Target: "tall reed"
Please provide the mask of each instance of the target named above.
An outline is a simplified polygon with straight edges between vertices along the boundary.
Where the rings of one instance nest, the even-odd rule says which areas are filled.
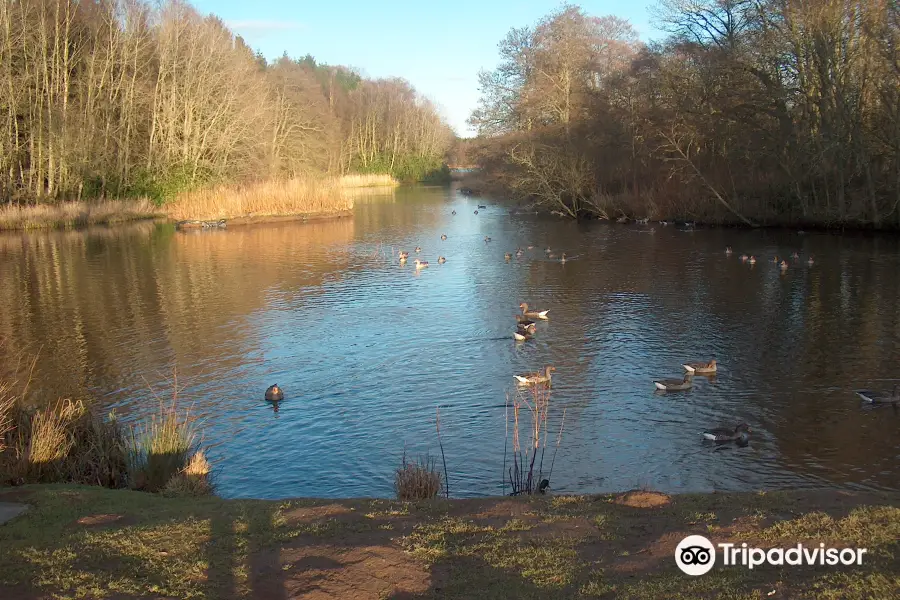
[[[195,450],[196,434],[187,414],[185,418],[180,417],[174,402],[170,407],[161,406],[159,414],[152,415],[149,421],[131,430],[129,445],[129,472],[131,484],[135,489],[153,492],[161,491],[172,478],[185,470]]]
[[[398,181],[389,174],[349,174],[341,177],[340,182],[341,186],[345,188],[376,187],[395,187],[400,185]]]
[[[57,204],[13,205],[0,206],[0,230],[9,230],[51,228],[67,228],[98,224],[106,224],[165,216],[163,212],[147,199],[138,200],[107,200],[87,202],[83,201],[62,202]]]
[[[545,479],[543,465],[547,444],[547,431],[551,401],[551,388],[546,382],[516,389],[512,397],[507,399],[507,438],[504,450],[504,490],[508,479],[512,495],[542,493],[549,482],[549,477],[552,472],[552,465]],[[512,461],[507,470],[507,457],[510,433],[512,437]],[[562,435],[562,424],[557,439],[556,449],[558,449]]]
[[[339,179],[332,177],[299,177],[282,181],[268,181],[245,185],[212,187],[178,194],[165,208],[169,217],[176,220],[204,220],[262,216],[328,214],[352,210],[353,200],[343,193],[343,187]]]

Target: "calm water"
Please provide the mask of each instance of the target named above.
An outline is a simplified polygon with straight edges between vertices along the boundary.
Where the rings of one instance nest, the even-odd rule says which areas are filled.
[[[0,365],[10,370],[16,353],[39,354],[31,394],[35,402],[60,396],[95,397],[132,419],[153,411],[171,395],[173,372],[177,373],[180,401],[191,404],[216,464],[220,494],[231,497],[392,496],[392,472],[404,451],[438,453],[434,422],[438,405],[453,496],[499,494],[504,448],[505,400],[515,374],[555,364],[551,438],[565,407],[565,427],[551,482],[558,492],[600,492],[647,486],[668,492],[823,487],[900,489],[900,410],[863,407],[851,390],[861,387],[889,388],[900,374],[900,242],[897,238],[761,232],[586,224],[511,215],[503,207],[437,187],[360,199],[352,221],[264,225],[218,232],[175,233],[170,226],[151,224],[97,231],[0,236],[0,335],[7,339]],[[722,365],[714,382],[699,377],[690,393],[656,394],[651,379],[682,376],[681,361],[706,359],[714,353]],[[755,428],[750,447],[710,449],[699,438],[703,428],[743,421]],[[532,342],[515,344],[512,318],[521,300],[552,311]],[[432,267],[419,274],[389,258],[392,251],[419,246]],[[277,381],[288,395],[276,413],[263,399],[264,388]],[[770,261],[798,250],[804,259],[782,276]],[[564,265],[544,258],[546,246],[578,256]],[[502,254],[529,245],[536,249],[506,264]],[[760,258],[754,269],[738,261],[742,251]],[[490,204],[474,216],[477,203]]]

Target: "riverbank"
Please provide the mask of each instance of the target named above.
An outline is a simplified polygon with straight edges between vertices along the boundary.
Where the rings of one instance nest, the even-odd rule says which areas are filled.
[[[273,181],[241,186],[221,186],[182,193],[161,207],[146,199],[132,200],[106,200],[95,202],[80,201],[24,206],[15,205],[0,208],[0,231],[47,229],[73,229],[96,225],[106,225],[152,219],[167,219],[173,221],[226,219],[229,226],[296,220],[313,221],[334,218],[344,218],[352,215],[353,193],[360,190],[384,189],[391,190],[400,183],[389,175],[346,175],[339,178],[299,178],[286,181]]]
[[[54,485],[0,488],[0,501],[30,503],[30,511],[0,527],[0,596],[28,600],[52,596],[60,598],[346,598],[625,598],[638,599],[710,597],[714,594],[732,598],[889,598],[900,590],[900,494],[824,492],[725,493],[667,496],[646,491],[614,496],[577,496],[443,500],[414,504],[383,500],[303,500],[281,501],[166,498],[144,493],[88,487]],[[688,534],[704,534],[716,543],[731,541],[764,548],[796,546],[867,547],[862,566],[720,567],[701,577],[686,577],[674,565],[674,547]]]

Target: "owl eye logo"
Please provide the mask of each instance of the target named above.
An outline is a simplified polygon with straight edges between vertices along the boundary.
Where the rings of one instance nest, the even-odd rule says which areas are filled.
[[[709,549],[701,546],[689,546],[681,550],[681,562],[687,565],[706,565],[710,560],[711,554]]]
[[[679,543],[675,550],[675,560],[678,567],[687,575],[696,576],[704,574],[710,571],[714,565],[715,561],[715,550],[713,544],[705,537],[697,535],[693,535],[685,538]]]

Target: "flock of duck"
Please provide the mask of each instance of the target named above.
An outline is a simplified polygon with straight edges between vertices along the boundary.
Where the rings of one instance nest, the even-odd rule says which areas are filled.
[[[693,388],[693,376],[716,376],[717,362],[714,356],[710,361],[686,362],[682,366],[686,372],[682,379],[659,379],[653,382],[657,390],[663,392],[685,391]],[[536,333],[536,320],[548,320],[549,310],[533,310],[523,301],[519,306],[521,313],[515,315],[516,329],[512,334],[517,343],[532,340]],[[724,427],[713,428],[702,432],[703,439],[718,443],[736,442],[739,446],[749,443],[751,428],[745,421],[732,428]],[[900,405],[900,384],[895,384],[891,392],[864,390],[855,391],[867,403]],[[550,385],[555,366],[546,366],[543,371],[514,375],[518,386]],[[275,383],[265,391],[265,400],[277,403],[284,399],[284,391]],[[790,267],[788,261],[775,256],[772,261],[784,274]],[[522,257],[526,250],[518,247],[515,252],[505,252],[504,259],[508,262],[514,257]],[[567,256],[563,252],[559,257],[548,247],[544,252],[548,258],[566,262]],[[754,255],[741,254],[739,260],[752,266],[758,262]],[[405,265],[410,257],[409,252],[398,250],[399,264]],[[415,257],[414,262],[417,271],[429,267],[428,262]],[[800,256],[797,251],[791,254],[792,261],[800,261]],[[478,215],[486,206],[479,204],[473,214]],[[729,246],[724,250],[727,257],[733,255],[733,249]],[[809,256],[806,262],[809,267],[815,264],[814,257]],[[436,261],[440,264],[446,263],[446,258],[441,254]],[[484,243],[490,243],[492,238],[485,236]],[[422,250],[418,245],[414,251],[418,255]],[[448,236],[442,233],[441,240],[446,241]],[[646,223],[647,219],[636,221],[640,224]],[[528,251],[534,250],[534,246],[527,246]],[[454,209],[452,215],[458,214]]]

